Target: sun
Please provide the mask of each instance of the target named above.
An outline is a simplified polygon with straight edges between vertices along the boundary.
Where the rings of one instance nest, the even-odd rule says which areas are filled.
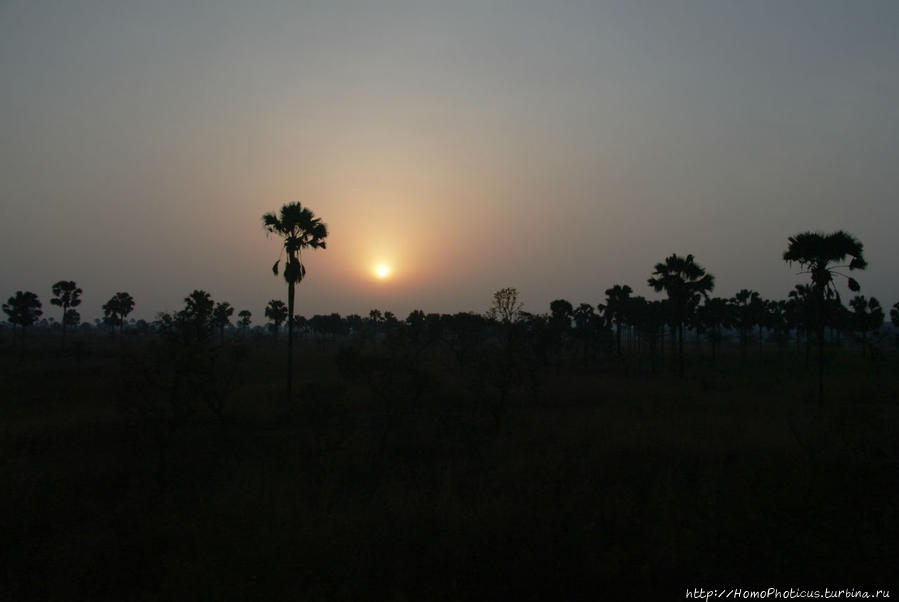
[[[378,264],[374,269],[374,275],[379,279],[383,280],[388,278],[391,274],[391,269],[388,265],[384,264]]]

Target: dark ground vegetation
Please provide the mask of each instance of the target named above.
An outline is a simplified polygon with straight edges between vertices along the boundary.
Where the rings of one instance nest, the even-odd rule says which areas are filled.
[[[183,323],[168,334],[75,333],[63,352],[56,334],[33,332],[23,357],[7,329],[0,352],[0,591],[3,599],[149,600],[154,599],[462,600],[467,599],[555,600],[586,591],[607,600],[623,586],[661,590],[669,599],[682,599],[685,586],[872,587],[892,578],[899,552],[899,442],[899,372],[892,342],[864,356],[854,345],[831,345],[827,351],[826,398],[817,403],[815,369],[793,345],[746,349],[726,341],[713,361],[710,346],[687,340],[687,375],[682,379],[665,341],[660,358],[625,352],[619,358],[611,334],[590,353],[574,335],[536,353],[502,325],[464,351],[412,327],[357,336],[307,336],[297,342],[294,404],[284,402],[283,342],[246,333],[209,334]]]

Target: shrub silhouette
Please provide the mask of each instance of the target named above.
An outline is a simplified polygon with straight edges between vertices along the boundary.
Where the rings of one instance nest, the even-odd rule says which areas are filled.
[[[20,328],[21,349],[24,354],[25,338],[25,332],[28,327],[33,325],[43,313],[41,303],[37,295],[29,291],[17,291],[15,295],[10,297],[7,303],[3,304],[2,309],[7,314],[9,322],[13,324],[14,330],[17,324]]]

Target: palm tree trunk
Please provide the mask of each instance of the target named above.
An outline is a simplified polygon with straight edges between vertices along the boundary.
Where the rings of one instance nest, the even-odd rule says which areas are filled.
[[[292,378],[293,356],[293,323],[295,292],[295,284],[290,281],[288,293],[288,349],[287,372],[287,399],[289,403],[292,398]]]
[[[683,322],[679,325],[678,334],[679,360],[679,367],[680,377],[684,377],[685,372],[684,367],[684,326]]]

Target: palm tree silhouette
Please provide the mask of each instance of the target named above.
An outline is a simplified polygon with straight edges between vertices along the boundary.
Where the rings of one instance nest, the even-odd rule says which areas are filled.
[[[272,212],[264,214],[262,218],[263,226],[268,234],[276,234],[284,239],[282,251],[287,255],[283,275],[288,284],[288,339],[287,398],[291,400],[292,390],[293,339],[295,296],[295,286],[304,278],[306,270],[301,261],[300,250],[308,248],[326,248],[325,238],[328,234],[326,225],[307,208],[302,207],[299,202],[283,205],[279,214]],[[273,273],[277,276],[280,257],[273,266]]]
[[[119,325],[120,335],[122,334],[126,316],[133,310],[135,303],[131,295],[126,292],[117,292],[107,303],[102,306],[104,313],[104,320],[109,324],[114,326]]]
[[[269,319],[273,324],[271,325],[275,340],[277,340],[279,331],[282,323],[286,320],[288,314],[286,305],[280,300],[270,300],[264,311],[265,317]]]
[[[220,337],[224,339],[224,331],[226,327],[230,325],[230,318],[234,312],[234,308],[227,302],[220,302],[216,304],[212,314],[212,321],[214,326],[219,329]]]
[[[617,355],[621,357],[621,337],[623,322],[631,299],[630,295],[632,291],[631,287],[627,285],[616,285],[611,288],[605,290],[606,299],[606,303],[600,306],[609,326],[614,320],[616,331],[616,345]]]
[[[861,289],[856,281],[836,270],[842,268],[854,269],[866,269],[867,263],[863,255],[863,244],[845,231],[841,230],[830,234],[815,232],[803,232],[788,238],[788,248],[783,254],[783,258],[788,264],[797,263],[811,276],[812,285],[811,296],[811,322],[817,334],[819,374],[818,383],[818,402],[823,404],[824,338],[828,300],[840,299],[833,277],[838,275],[847,278],[849,289],[855,292]],[[851,256],[849,264],[837,266],[833,264],[844,261]]]
[[[249,310],[241,310],[238,314],[238,323],[242,330],[245,331],[249,328],[250,324],[251,324],[252,314]]]
[[[65,349],[66,333],[66,326],[70,324],[74,317],[69,310],[81,304],[80,296],[83,292],[81,288],[78,288],[74,281],[59,281],[52,286],[52,290],[54,297],[51,301],[51,304],[61,306],[63,314],[62,325],[62,348]]]
[[[714,288],[714,277],[695,262],[692,254],[682,257],[674,254],[666,258],[665,262],[656,264],[653,276],[648,279],[648,284],[657,292],[664,290],[668,295],[671,314],[672,324],[677,327],[678,337],[679,371],[680,377],[684,377],[684,357],[683,346],[684,326],[698,302],[700,296],[706,296]]]

